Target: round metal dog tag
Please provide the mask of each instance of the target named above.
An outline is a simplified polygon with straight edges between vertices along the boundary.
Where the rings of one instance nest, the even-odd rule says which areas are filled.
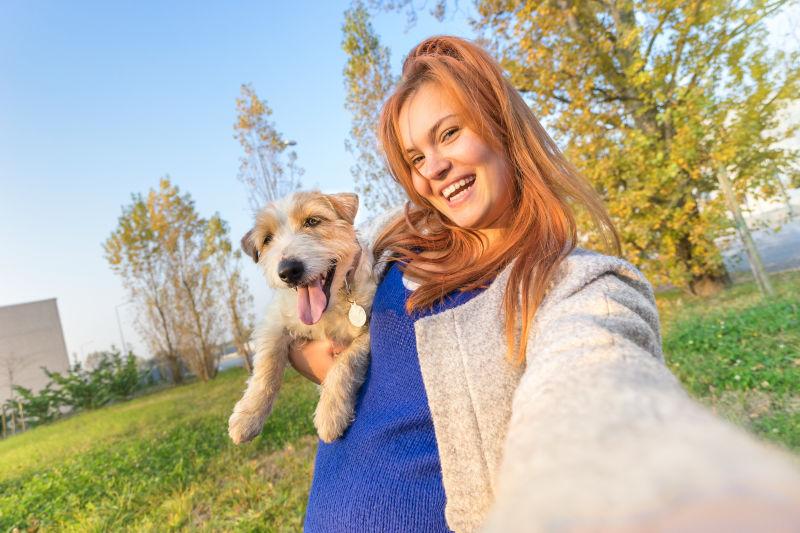
[[[353,302],[349,310],[348,316],[349,320],[353,326],[358,327],[362,327],[366,322],[366,313],[363,307]]]

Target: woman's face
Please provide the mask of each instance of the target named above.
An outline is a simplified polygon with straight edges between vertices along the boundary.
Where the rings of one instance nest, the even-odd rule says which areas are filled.
[[[509,219],[513,196],[513,185],[508,164],[503,156],[495,151],[469,127],[446,93],[435,84],[427,83],[419,88],[404,104],[399,115],[402,149],[411,168],[414,189],[440,212],[460,227],[481,230],[502,228]]]

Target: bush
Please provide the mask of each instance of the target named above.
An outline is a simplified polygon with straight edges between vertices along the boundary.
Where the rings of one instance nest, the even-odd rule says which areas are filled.
[[[87,370],[79,363],[72,365],[66,373],[52,372],[42,368],[51,381],[36,394],[23,387],[14,387],[18,397],[5,403],[6,412],[13,412],[17,418],[24,418],[26,426],[34,426],[49,422],[59,417],[62,413],[73,410],[85,410],[98,408],[111,402],[129,399],[138,390],[147,385],[146,371],[140,371],[137,359],[130,351],[124,358],[119,351],[112,347],[111,351],[93,353],[93,368]]]
[[[5,406],[6,412],[14,411],[16,418],[24,418],[27,425],[38,425],[49,422],[57,418],[61,413],[60,407],[63,401],[60,391],[53,389],[53,382],[47,384],[45,388],[36,393],[24,387],[16,386],[14,388],[18,396],[17,400],[7,400]],[[22,413],[20,413],[20,403],[22,406]]]

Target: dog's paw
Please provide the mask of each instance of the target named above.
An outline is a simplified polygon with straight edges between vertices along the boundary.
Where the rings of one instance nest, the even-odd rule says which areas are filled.
[[[352,416],[348,414],[336,414],[329,412],[325,412],[318,409],[314,417],[314,424],[319,436],[324,442],[329,443],[341,437],[352,421]]]
[[[319,424],[315,419],[315,426],[319,435],[320,439],[326,443],[331,443],[342,435],[344,431],[344,428],[341,428],[334,424]]]
[[[244,412],[235,411],[230,417],[228,423],[228,432],[231,439],[235,444],[240,444],[251,440],[260,434],[264,423],[263,417]]]

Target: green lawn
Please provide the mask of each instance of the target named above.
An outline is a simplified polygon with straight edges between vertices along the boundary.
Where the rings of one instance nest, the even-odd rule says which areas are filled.
[[[762,299],[752,281],[741,283],[715,297],[707,298],[689,297],[677,291],[657,295],[664,336],[664,350],[668,365],[692,394],[723,416],[769,440],[782,444],[796,452],[800,452],[800,270],[770,276],[777,294],[767,302]]]
[[[207,384],[198,383],[162,390],[127,402],[82,414],[0,441],[0,531],[11,531],[15,527],[46,531],[107,531],[112,530],[163,531],[182,529],[213,531],[297,531],[302,522],[316,442],[310,417],[316,401],[315,387],[292,371],[262,436],[249,445],[234,447],[226,435],[226,420],[235,401],[240,397],[246,377],[243,371],[233,369]],[[692,394],[727,418],[800,453],[800,271],[772,277],[779,295],[767,303],[759,298],[752,283],[741,284],[714,298],[697,299],[676,291],[657,295],[664,328],[664,343],[667,362]]]
[[[177,387],[73,417],[0,441],[0,532],[17,527],[40,527],[44,530],[73,531],[105,531],[125,529],[153,531],[180,529],[297,531],[301,526],[316,441],[310,416],[316,401],[315,387],[294,372],[288,376],[282,394],[262,436],[248,446],[234,447],[227,435],[227,416],[244,389],[245,373],[239,369],[221,373],[215,381]]]

